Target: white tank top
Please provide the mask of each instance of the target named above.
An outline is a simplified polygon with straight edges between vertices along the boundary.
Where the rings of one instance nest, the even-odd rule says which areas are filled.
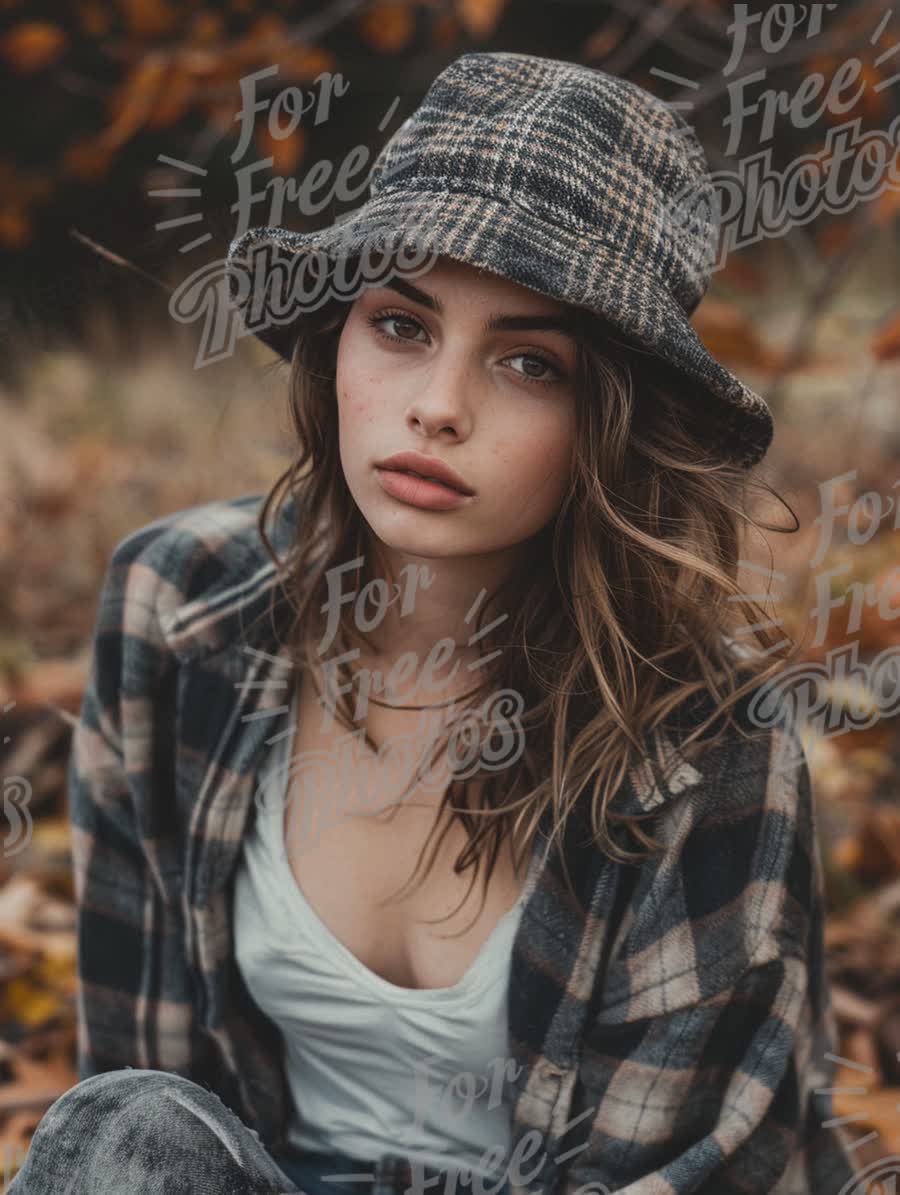
[[[523,907],[533,885],[536,855],[519,899],[500,919],[463,977],[452,988],[412,989],[397,986],[371,971],[327,928],[308,903],[291,870],[284,845],[283,810],[296,710],[295,701],[288,712],[289,721],[259,781],[266,788],[251,831],[247,833],[235,878],[233,923],[236,961],[252,998],[284,1034],[286,1071],[294,1106],[287,1130],[288,1141],[300,1149],[338,1153],[371,1162],[388,1150],[452,1172],[464,1169],[495,1180],[509,1164],[510,1133],[509,1110],[501,1098],[505,1067],[512,1079],[513,1060],[508,1059],[507,1004],[511,950]]]

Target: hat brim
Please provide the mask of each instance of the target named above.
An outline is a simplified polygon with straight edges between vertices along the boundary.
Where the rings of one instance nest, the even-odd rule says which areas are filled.
[[[316,254],[318,262],[355,258],[367,253],[388,256],[414,244],[429,263],[441,255],[491,272],[558,301],[581,306],[601,316],[637,346],[649,351],[721,404],[722,433],[732,458],[748,468],[759,461],[768,449],[774,431],[771,413],[765,401],[716,360],[700,341],[683,307],[653,276],[632,264],[641,257],[641,245],[608,245],[591,230],[579,235],[562,226],[549,226],[546,219],[517,204],[450,190],[415,193],[388,190],[375,196],[339,222],[316,232],[303,233],[276,227],[253,228],[231,243],[225,266],[230,277],[243,273],[242,285],[232,289],[232,300],[244,316],[249,306],[248,274],[253,256],[266,245],[287,256]],[[326,300],[328,294],[305,306],[303,299],[295,300],[289,317],[246,326],[287,361],[304,317]]]

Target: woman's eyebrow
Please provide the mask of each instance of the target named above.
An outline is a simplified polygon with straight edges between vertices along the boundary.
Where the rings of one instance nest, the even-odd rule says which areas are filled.
[[[509,315],[501,316],[493,315],[485,322],[485,331],[507,330],[518,331],[557,331],[569,335],[574,335],[573,321],[569,315]],[[385,287],[392,289],[438,314],[443,314],[443,306],[437,297],[400,278],[394,278],[384,283]]]

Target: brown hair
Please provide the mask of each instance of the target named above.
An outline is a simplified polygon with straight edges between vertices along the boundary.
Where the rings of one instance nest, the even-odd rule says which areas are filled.
[[[486,852],[485,893],[503,842],[510,835],[517,869],[544,814],[549,813],[553,837],[561,837],[567,817],[589,795],[591,836],[597,847],[623,863],[642,857],[610,837],[611,822],[620,820],[638,843],[652,852],[660,847],[639,825],[646,815],[619,816],[610,805],[629,768],[646,755],[648,735],[699,692],[712,695],[716,710],[678,744],[684,758],[695,759],[723,736],[737,701],[778,672],[792,653],[762,625],[740,636],[744,643],[752,636],[763,651],[736,659],[723,639],[741,626],[768,621],[766,613],[736,582],[741,534],[748,529],[796,532],[758,522],[748,509],[753,487],[774,495],[768,483],[717,453],[716,406],[698,397],[684,380],[590,312],[577,308],[577,440],[571,484],[556,518],[532,539],[525,565],[479,610],[478,628],[502,611],[511,614],[484,642],[485,650],[503,648],[490,666],[492,687],[522,694],[525,750],[515,767],[489,773],[476,787],[454,778],[443,795],[434,828],[446,823],[429,859],[423,881],[454,818],[464,825],[468,842],[454,863],[457,874],[471,866],[475,882]],[[282,572],[295,614],[289,636],[292,657],[301,668],[311,660],[323,630],[322,587],[327,570],[366,554],[366,525],[346,485],[339,458],[335,373],[337,343],[350,305],[331,302],[306,319],[290,365],[289,405],[300,451],[266,496],[257,522],[268,552]],[[287,561],[277,558],[264,528],[278,495],[294,494],[302,514]],[[332,650],[337,654],[369,642],[344,606]],[[344,693],[335,714],[351,729],[351,696]],[[699,736],[721,719],[721,727],[705,740]],[[363,564],[358,588],[371,577]]]

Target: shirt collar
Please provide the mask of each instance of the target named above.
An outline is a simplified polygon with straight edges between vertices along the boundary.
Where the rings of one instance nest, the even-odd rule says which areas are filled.
[[[276,647],[291,606],[284,585],[285,580],[266,551],[255,518],[241,527],[216,549],[222,567],[217,579],[200,593],[172,606],[160,618],[161,630],[168,649],[182,661],[202,659],[226,649],[239,650],[243,644]],[[277,556],[283,561],[294,543],[297,513],[295,496],[291,493],[283,503],[268,534]]]
[[[286,662],[283,634],[292,611],[284,581],[264,547],[255,520],[232,536],[223,550],[224,567],[218,581],[202,593],[173,607],[161,620],[163,634],[170,650],[182,660],[200,660],[224,650],[243,652],[249,647],[271,652]],[[675,743],[665,728],[658,728],[650,737],[650,746],[638,763],[632,765],[614,806],[622,813],[653,812],[704,779],[704,774],[680,754]],[[283,560],[295,539],[297,508],[293,493],[282,504],[269,535],[277,555]]]

